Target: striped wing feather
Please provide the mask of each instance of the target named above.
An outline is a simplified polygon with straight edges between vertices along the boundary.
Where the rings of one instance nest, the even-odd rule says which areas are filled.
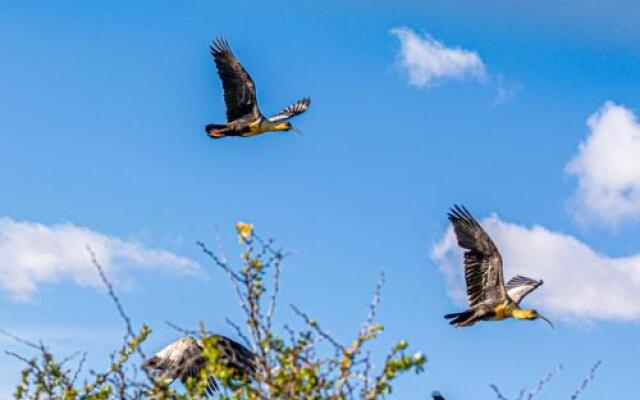
[[[467,301],[471,307],[479,304],[501,302],[506,300],[506,291],[504,285],[501,256],[493,241],[467,209],[463,206],[456,206],[451,209],[448,215],[454,229],[459,246],[467,250],[464,255],[465,275],[467,290]]]
[[[269,120],[272,122],[278,122],[287,120],[303,113],[307,111],[311,103],[311,98],[304,98],[290,105],[284,109],[280,112],[270,117]]]
[[[507,294],[515,303],[519,304],[522,300],[525,297],[534,290],[543,284],[543,280],[537,280],[530,278],[522,276],[516,276],[507,282],[506,286]]]

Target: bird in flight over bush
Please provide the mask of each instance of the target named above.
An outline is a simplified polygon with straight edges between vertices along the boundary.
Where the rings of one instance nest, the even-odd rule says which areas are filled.
[[[290,105],[278,113],[268,118],[264,117],[258,107],[256,97],[256,88],[253,80],[234,55],[225,39],[217,38],[211,46],[211,53],[214,59],[219,76],[222,81],[227,120],[227,124],[212,124],[206,125],[205,130],[211,138],[217,139],[229,136],[249,137],[272,131],[287,131],[295,129],[288,120],[307,111],[311,102],[310,98],[304,98]]]
[[[520,309],[520,303],[524,297],[543,284],[543,280],[536,280],[522,276],[513,277],[505,286],[503,278],[503,266],[501,256],[493,241],[467,209],[463,206],[454,206],[447,215],[453,226],[459,246],[466,250],[464,254],[464,265],[469,309],[463,312],[447,314],[444,318],[451,319],[450,324],[459,327],[471,326],[479,320],[490,321],[502,320],[508,318],[527,320],[544,319],[552,328],[554,324],[534,309]]]
[[[196,339],[191,336],[185,336],[167,346],[148,359],[144,361],[143,366],[150,374],[166,384],[170,384],[178,378],[185,385],[189,378],[198,379],[201,370],[206,367],[207,359],[204,353],[205,345],[202,339]],[[238,342],[220,335],[214,335],[204,340],[210,340],[218,353],[217,362],[227,368],[236,376],[249,378],[254,376],[256,371],[256,365],[254,353]],[[219,389],[218,384],[213,376],[209,376],[206,388],[206,393],[211,395]]]

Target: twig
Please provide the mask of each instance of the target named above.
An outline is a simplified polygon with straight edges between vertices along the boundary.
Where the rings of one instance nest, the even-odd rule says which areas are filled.
[[[539,393],[546,384],[558,373],[563,369],[562,364],[559,364],[542,379],[539,382],[535,388],[531,390],[530,391],[527,397],[527,400],[530,400]]]
[[[91,262],[97,270],[101,279],[103,283],[106,287],[108,291],[109,296],[113,301],[116,306],[121,318],[124,320],[126,326],[127,332],[130,337],[135,337],[135,334],[130,319],[125,312],[123,307],[119,299],[114,290],[113,286],[106,276],[102,265],[98,262],[95,254],[91,247],[87,245],[86,248],[91,258]]]
[[[98,261],[95,253],[88,244],[86,247],[91,259],[92,264],[94,265],[98,272],[101,280],[107,289],[109,296],[115,304],[120,316],[125,323],[127,333],[124,338],[124,343],[125,349],[128,345],[128,340],[136,337],[136,333],[135,333],[130,319],[125,311],[119,298],[116,294],[113,286],[107,277],[102,266]],[[146,355],[142,349],[141,343],[138,343],[136,347],[136,352],[142,361],[146,359]],[[144,369],[145,374],[150,383],[155,383],[155,381],[147,369]],[[122,374],[121,369],[120,369],[117,373]]]
[[[236,282],[242,282],[243,278],[236,273],[227,265],[226,260],[224,260],[215,255],[202,241],[197,241],[196,243],[201,249],[204,253],[214,260],[216,264],[232,277]]]
[[[275,312],[277,299],[279,292],[279,286],[282,269],[282,263],[283,255],[278,252],[275,256],[275,270],[273,278],[273,290],[270,298],[269,307],[266,316],[266,326],[267,330],[271,330],[272,324],[272,318]]]
[[[384,272],[380,272],[380,277],[377,283],[375,288],[373,297],[369,308],[369,312],[365,321],[363,328],[363,332],[369,329],[367,328],[372,325],[375,318],[377,312],[377,308],[380,302],[381,298],[381,290],[384,285],[385,281],[385,276]]]
[[[500,391],[496,385],[494,384],[490,384],[490,386],[493,390],[499,400],[508,400]]]
[[[246,302],[246,296],[243,292],[240,285],[247,285],[246,279],[244,279],[229,267],[226,261],[216,256],[202,241],[198,241],[197,244],[205,254],[211,258],[217,266],[223,270],[228,276],[236,292],[237,297],[244,312],[248,315],[250,315],[249,305]]]
[[[35,365],[35,361],[33,360],[27,359],[27,358],[16,353],[12,351],[5,350],[5,354],[6,354],[19,360],[29,365],[30,366],[38,368]]]
[[[81,358],[75,371],[71,381],[72,385],[75,384],[76,381],[86,361],[87,352],[83,352]]]
[[[15,335],[8,332],[3,329],[0,329],[0,334],[1,334],[10,338],[14,340],[19,343],[23,344],[27,346],[37,350],[41,350],[40,346],[34,343]]]
[[[316,321],[312,319],[305,313],[298,309],[295,305],[291,304],[290,306],[297,315],[304,319],[305,323],[312,328],[322,337],[332,344],[335,348],[344,353],[346,349],[344,346],[339,343],[330,335],[323,330]]]
[[[599,359],[592,367],[589,372],[588,376],[583,380],[581,384],[576,390],[572,396],[570,400],[574,400],[578,398],[583,392],[586,388],[593,380],[595,376],[595,373],[602,363],[601,359],[600,361]]]
[[[195,336],[200,334],[200,332],[195,330],[190,330],[186,328],[181,327],[169,321],[165,321],[165,322],[170,328],[174,329],[179,332],[186,336]]]
[[[234,328],[237,334],[245,343],[248,347],[251,347],[251,343],[244,333],[242,331],[239,326],[232,321],[228,318],[225,318],[225,320],[230,326]]]
[[[82,353],[81,351],[77,351],[72,354],[71,355],[64,358],[59,362],[59,364],[61,367],[68,362],[72,360]]]

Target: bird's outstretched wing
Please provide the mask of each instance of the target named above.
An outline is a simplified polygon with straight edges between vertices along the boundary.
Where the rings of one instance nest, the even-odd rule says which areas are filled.
[[[467,250],[464,255],[465,275],[467,290],[467,301],[471,307],[481,303],[491,303],[506,300],[506,293],[503,276],[501,255],[489,236],[465,207],[456,205],[451,210],[448,215],[454,229],[459,246]]]
[[[185,336],[169,345],[144,362],[142,366],[159,379],[169,382],[179,379],[185,384],[190,377],[196,378],[206,363],[206,358],[203,353],[202,343],[190,336]],[[238,343],[223,336],[213,336],[216,346],[220,352],[219,362],[226,364],[239,372],[251,376],[255,375],[255,356],[250,350]],[[213,377],[209,377],[206,390],[209,395],[218,390],[218,385]]]
[[[230,122],[243,118],[258,118],[260,114],[256,102],[256,92],[255,85],[252,79],[234,55],[231,50],[227,41],[222,38],[218,38],[211,45],[211,53],[214,59],[218,73],[223,85],[224,97],[226,109],[227,121]]]
[[[508,281],[506,285],[507,295],[517,304],[519,304],[525,296],[543,284],[543,280],[537,280],[522,276],[516,276]]]
[[[268,118],[272,122],[278,122],[290,119],[307,111],[311,103],[311,98],[304,98],[290,105],[284,109],[280,112]]]

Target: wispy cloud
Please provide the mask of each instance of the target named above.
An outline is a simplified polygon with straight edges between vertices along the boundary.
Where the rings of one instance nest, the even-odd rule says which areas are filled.
[[[492,102],[492,106],[499,106],[510,102],[520,90],[522,90],[523,86],[520,82],[512,81],[506,78],[502,75],[497,75],[491,78],[491,83],[494,88],[495,92]]]
[[[504,221],[494,215],[481,222],[500,250],[504,260],[506,280],[517,274],[544,279],[545,284],[524,301],[529,304],[551,312],[556,318],[571,319],[585,319],[640,320],[640,270],[640,254],[617,258],[599,254],[587,245],[570,235],[552,231],[540,226],[526,227]],[[432,250],[431,256],[446,277],[450,296],[462,306],[465,298],[462,261],[462,252],[457,245],[454,232],[450,227]]]
[[[577,177],[578,183],[572,202],[575,206],[576,216],[580,221],[596,221],[610,226],[614,226],[625,221],[640,221],[640,124],[632,111],[620,105],[608,101],[597,112],[590,116],[587,122],[589,134],[586,140],[579,145],[578,154],[567,164],[566,173]]]
[[[398,63],[407,74],[409,83],[417,87],[429,87],[447,80],[470,80],[483,81],[487,78],[486,66],[476,52],[459,48],[447,47],[441,42],[427,34],[420,35],[405,27],[395,27],[390,32],[400,40],[400,48],[398,56]]]
[[[95,270],[91,263],[86,247],[90,246],[110,277],[115,280],[126,279],[131,268],[152,269],[160,268],[186,272],[193,272],[199,270],[198,263],[165,250],[149,248],[140,243],[122,239],[68,223],[48,226],[44,224],[18,221],[6,217],[0,219],[0,285],[15,301],[28,301],[38,289],[39,285],[68,281],[81,286],[100,287],[100,282]]]

